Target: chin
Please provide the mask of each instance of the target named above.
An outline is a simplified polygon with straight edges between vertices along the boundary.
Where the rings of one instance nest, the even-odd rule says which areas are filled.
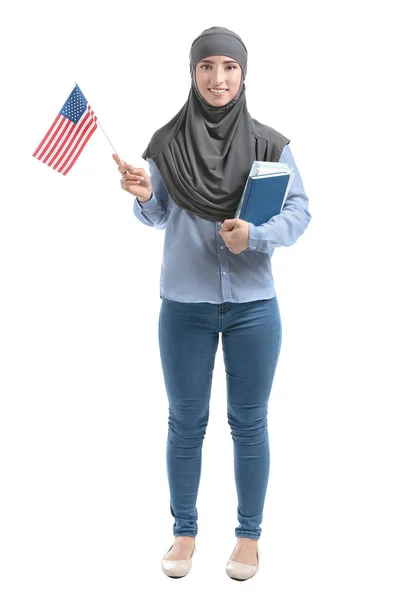
[[[229,96],[224,95],[223,97],[219,98],[207,92],[206,97],[207,101],[211,104],[218,106],[222,106],[229,103],[230,101],[233,97],[230,93]]]

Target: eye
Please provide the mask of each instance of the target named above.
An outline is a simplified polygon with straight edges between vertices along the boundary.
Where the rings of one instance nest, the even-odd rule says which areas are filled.
[[[227,68],[230,69],[237,69],[237,66],[233,65],[228,65]],[[210,67],[211,69],[211,66],[206,64],[200,66],[201,69]]]

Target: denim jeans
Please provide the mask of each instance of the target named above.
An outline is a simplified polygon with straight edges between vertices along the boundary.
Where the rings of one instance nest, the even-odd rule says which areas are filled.
[[[209,416],[209,403],[215,358],[221,332],[227,387],[227,417],[233,442],[234,475],[237,494],[237,515],[239,526],[235,528],[235,536],[259,539],[270,466],[270,453],[267,423],[267,407],[281,346],[281,322],[277,296],[272,298],[240,303],[187,303],[161,298],[158,329],[161,363],[169,406],[168,431],[166,446],[167,473],[170,492],[170,511],[174,518],[173,531],[174,536],[196,536],[198,531],[198,515],[196,504],[201,471],[202,446]]]

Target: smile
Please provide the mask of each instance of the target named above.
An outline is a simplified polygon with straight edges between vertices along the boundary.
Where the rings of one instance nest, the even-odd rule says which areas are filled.
[[[210,92],[214,94],[221,95],[225,93],[226,89],[222,89],[208,88]]]

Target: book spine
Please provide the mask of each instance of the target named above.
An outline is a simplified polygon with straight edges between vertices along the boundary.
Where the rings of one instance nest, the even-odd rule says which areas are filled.
[[[244,210],[242,219],[245,220],[248,212],[249,204],[249,199],[251,194],[251,190],[253,186],[254,179],[251,177],[249,177],[249,180],[247,185],[244,199],[243,203],[244,207]]]

